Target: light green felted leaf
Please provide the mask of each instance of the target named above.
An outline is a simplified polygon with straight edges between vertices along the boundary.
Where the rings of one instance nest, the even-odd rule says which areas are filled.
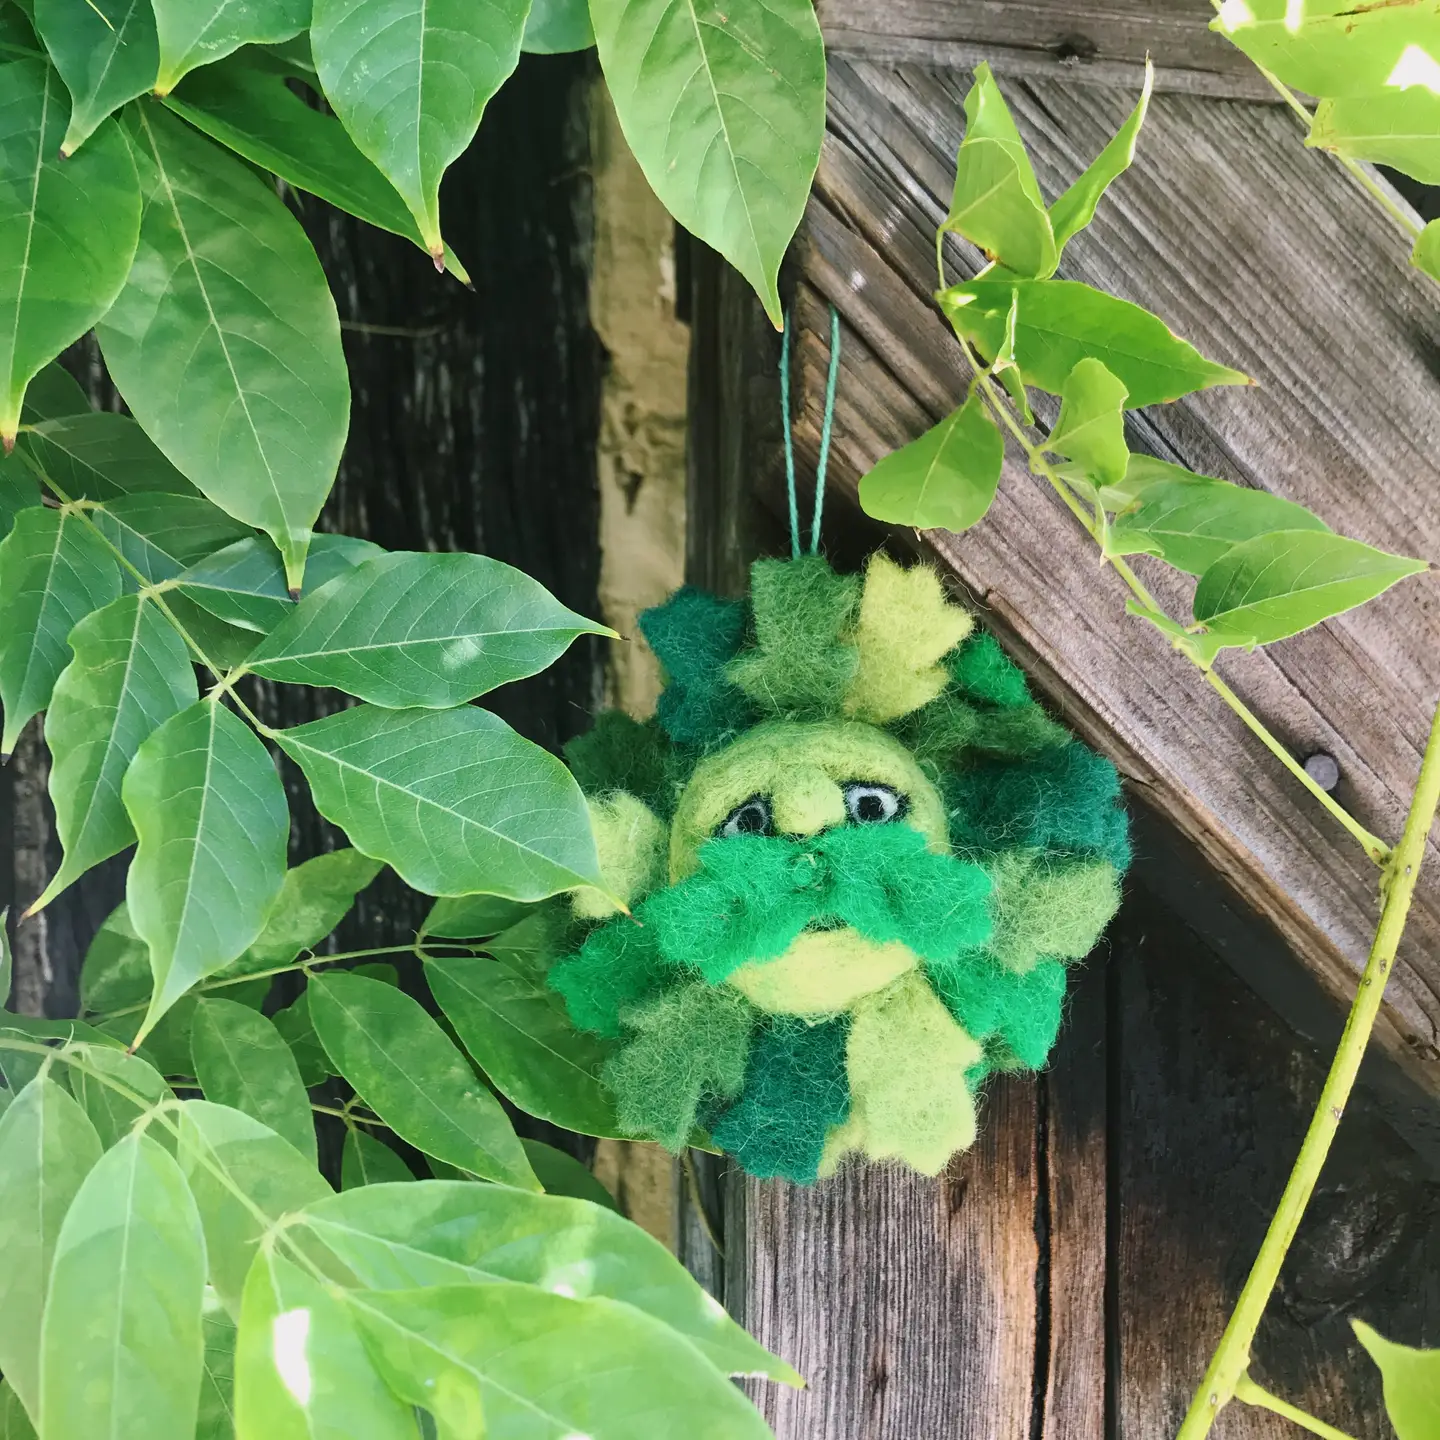
[[[885,724],[930,703],[945,689],[950,677],[939,661],[964,640],[974,626],[972,617],[947,599],[937,573],[922,564],[904,570],[882,552],[872,555],[867,565],[855,638],[859,659],[855,677],[843,700],[846,713],[874,724]]]
[[[599,856],[600,870],[610,895],[594,887],[584,887],[572,893],[574,913],[584,918],[601,919],[617,913],[620,907],[610,898],[612,894],[628,906],[665,881],[668,846],[668,827],[637,797],[621,790],[587,802]]]
[[[880,990],[917,964],[915,952],[898,940],[875,942],[848,928],[802,932],[779,959],[747,964],[730,973],[726,983],[741,991],[761,1012],[815,1016],[841,1012],[863,996]]]
[[[681,1149],[694,1128],[698,1111],[703,1103],[735,1098],[743,1086],[755,1012],[736,991],[696,982],[624,1012],[624,1023],[634,1037],[605,1065],[604,1076],[615,1095],[620,1126],[628,1133],[658,1141],[673,1151]]]
[[[751,594],[756,640],[755,647],[741,652],[727,667],[726,674],[763,712],[821,716],[839,711],[859,667],[859,654],[850,636],[860,602],[859,577],[836,574],[822,557],[812,556],[787,561],[759,560],[751,569]]]
[[[1015,851],[999,856],[989,867],[994,887],[991,898],[994,928],[989,948],[999,963],[1019,972],[1029,971],[1041,957],[1053,959],[1079,959],[1090,951],[1119,906],[1119,879],[1117,869],[1106,860],[1045,857],[1035,852]]]

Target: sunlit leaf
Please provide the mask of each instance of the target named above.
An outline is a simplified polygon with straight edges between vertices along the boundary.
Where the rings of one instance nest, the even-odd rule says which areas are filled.
[[[171,1092],[161,1075],[142,1058],[108,1046],[91,1045],[78,1052],[84,1063],[71,1068],[71,1083],[75,1096],[95,1127],[103,1146],[109,1148],[126,1137],[137,1119],[163,1100],[171,1097]]]
[[[533,53],[565,53],[588,49],[596,43],[590,18],[588,0],[534,0],[527,19],[522,44],[522,51]]]
[[[1433,1440],[1440,1435],[1440,1350],[1413,1348],[1388,1340],[1362,1321],[1351,1320],[1353,1331],[1382,1373],[1386,1412],[1396,1432],[1397,1440]]]
[[[755,289],[775,327],[782,325],[777,280],[779,266],[803,213],[817,165],[825,122],[825,55],[812,0],[591,0],[590,9],[602,68],[623,133],[655,193],[679,223],[725,257]]]
[[[168,93],[185,74],[197,67],[216,62],[244,45],[280,43],[300,34],[310,22],[310,7],[306,0],[153,0],[159,43],[159,75],[154,88],[161,94]]]
[[[1089,357],[1078,362],[1063,385],[1061,410],[1045,447],[1078,462],[1093,481],[1103,486],[1119,482],[1125,475],[1130,455],[1124,437],[1123,413],[1128,395],[1125,385],[1098,360]]]
[[[1405,89],[1392,89],[1322,101],[1315,112],[1306,144],[1357,159],[1390,166],[1428,185],[1440,184],[1440,94],[1418,84]],[[1435,79],[1440,85],[1440,61],[1436,61]]]
[[[618,1202],[587,1166],[565,1152],[542,1142],[527,1139],[523,1142],[527,1157],[547,1194],[586,1200],[621,1213]]]
[[[408,1166],[393,1149],[357,1125],[352,1125],[347,1131],[342,1154],[342,1190],[347,1190],[363,1185],[380,1183],[409,1181],[415,1178]]]

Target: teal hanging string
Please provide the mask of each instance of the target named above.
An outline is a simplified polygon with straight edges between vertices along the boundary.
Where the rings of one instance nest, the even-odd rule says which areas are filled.
[[[814,501],[812,511],[809,554],[818,554],[823,512],[826,474],[832,435],[840,359],[840,327],[838,313],[831,305],[830,349],[820,444],[817,463]],[[790,349],[792,326],[788,315],[782,337],[782,350],[779,369],[789,521],[793,559],[802,556],[790,400]]]

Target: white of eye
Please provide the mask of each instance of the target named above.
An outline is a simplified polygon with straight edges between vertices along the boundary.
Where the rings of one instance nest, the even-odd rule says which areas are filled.
[[[895,820],[903,814],[905,803],[904,797],[888,786],[863,782],[850,782],[844,786],[843,791],[848,819],[855,824],[882,824]]]
[[[773,833],[772,816],[769,801],[763,796],[752,796],[730,813],[717,832],[721,837],[728,838],[743,835],[768,835]]]

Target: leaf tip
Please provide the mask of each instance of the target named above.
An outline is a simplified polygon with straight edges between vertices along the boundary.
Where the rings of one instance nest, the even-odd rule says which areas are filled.
[[[7,427],[0,435],[0,441],[3,445],[4,455],[9,456],[14,452],[18,430],[18,425],[11,427]]]

